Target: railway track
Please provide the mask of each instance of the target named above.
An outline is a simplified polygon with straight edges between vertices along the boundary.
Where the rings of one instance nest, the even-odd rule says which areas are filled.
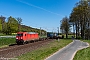
[[[4,48],[0,48],[0,57],[9,58],[16,57],[17,56],[21,56],[19,55],[24,54],[31,51],[39,48],[45,45],[46,45],[52,41],[54,40],[50,39],[47,39],[49,40],[43,40],[33,43],[26,44],[22,45],[18,45],[14,44],[9,46],[9,47]]]

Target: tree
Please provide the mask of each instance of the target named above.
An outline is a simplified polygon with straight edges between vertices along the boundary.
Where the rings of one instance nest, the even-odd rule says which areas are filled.
[[[2,33],[4,30],[4,26],[6,17],[3,17],[1,14],[0,21],[0,29]]]
[[[20,29],[20,27],[22,23],[22,19],[18,17],[17,19],[18,23],[18,31],[22,31]]]
[[[10,16],[8,19],[7,26],[7,33],[9,34],[17,32],[18,28],[18,21],[14,18]]]
[[[89,5],[87,1],[82,1],[82,0],[76,4],[76,7],[74,7],[72,12],[70,16],[70,22],[74,23],[75,24],[76,34],[76,39],[79,35],[79,34],[81,30],[81,36],[84,40],[85,38],[85,36],[86,32],[85,32],[89,27],[90,16],[89,18],[90,14],[90,9]],[[86,27],[87,27],[87,28],[86,29]]]
[[[66,35],[66,38],[68,38],[68,33],[70,29],[69,19],[66,17],[65,17],[60,21],[62,21],[61,24],[60,29],[61,27],[62,31],[64,31]]]

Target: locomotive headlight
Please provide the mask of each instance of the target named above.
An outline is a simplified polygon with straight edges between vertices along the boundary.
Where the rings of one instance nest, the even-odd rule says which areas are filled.
[[[22,37],[21,38],[22,40]]]
[[[18,39],[17,37],[16,39]]]

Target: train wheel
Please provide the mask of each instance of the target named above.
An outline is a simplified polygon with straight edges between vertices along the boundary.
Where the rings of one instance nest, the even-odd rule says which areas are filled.
[[[25,44],[28,44],[30,42],[26,41]]]
[[[21,44],[24,45],[26,43],[22,42]]]
[[[21,43],[17,42],[17,46],[18,45]]]

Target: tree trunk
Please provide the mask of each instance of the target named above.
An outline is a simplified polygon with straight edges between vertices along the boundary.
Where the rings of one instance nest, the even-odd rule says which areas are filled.
[[[78,37],[80,35],[79,28],[79,20],[78,23],[78,29],[77,27]]]
[[[66,38],[68,38],[68,34],[66,32]]]
[[[77,34],[78,36],[77,31],[77,22],[76,25],[76,40],[77,38]]]

